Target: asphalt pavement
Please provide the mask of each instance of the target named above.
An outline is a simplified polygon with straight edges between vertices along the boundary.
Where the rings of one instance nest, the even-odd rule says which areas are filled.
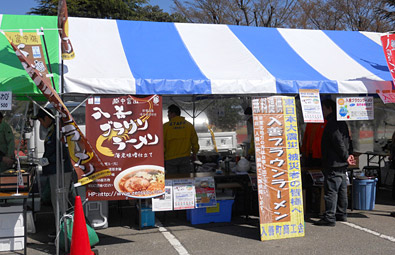
[[[91,249],[102,255],[145,254],[182,255],[233,254],[296,254],[380,254],[391,255],[395,254],[395,217],[391,217],[390,213],[395,211],[395,200],[391,199],[391,190],[380,188],[377,192],[375,208],[371,211],[349,210],[348,222],[337,222],[336,227],[314,226],[313,222],[319,219],[318,213],[305,213],[305,237],[260,242],[259,218],[255,216],[246,217],[242,215],[233,215],[230,223],[216,223],[193,225],[186,221],[186,211],[176,211],[164,213],[156,213],[156,227],[139,228],[136,208],[127,201],[112,201],[109,206],[109,224],[108,228],[96,230],[101,242]],[[35,216],[36,233],[28,233],[27,254],[37,255],[46,254],[56,254],[55,246],[48,244],[49,239],[47,235],[54,229],[53,217],[50,206],[42,206],[41,210]],[[22,250],[12,253],[0,253],[1,254],[23,254]],[[62,250],[59,254],[65,254]]]

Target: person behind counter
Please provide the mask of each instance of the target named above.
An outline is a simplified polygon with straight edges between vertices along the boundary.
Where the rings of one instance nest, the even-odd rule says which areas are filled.
[[[250,156],[253,154],[254,154],[254,141],[253,132],[254,134],[253,125],[252,107],[247,107],[244,112],[244,119],[246,120],[247,132],[247,136],[243,144],[245,144],[245,153],[243,156],[249,157]]]
[[[346,212],[348,203],[347,192],[347,178],[346,173],[348,165],[355,165],[356,163],[353,155],[352,154],[352,145],[348,127],[345,121],[336,121],[336,104],[332,99],[327,99],[322,102],[322,107],[324,118],[328,121],[323,132],[321,145],[324,180],[324,189],[325,211],[323,218],[321,220],[314,222],[314,225],[327,226],[336,226],[336,220],[343,221],[347,221],[347,212]]]
[[[41,108],[38,112],[32,119],[39,120],[41,126],[47,130],[47,134],[44,143],[44,152],[43,156],[39,161],[39,163],[42,167],[42,172],[44,176],[48,176],[50,185],[51,195],[51,201],[54,213],[56,215],[56,197],[57,199],[56,190],[57,185],[56,168],[56,146],[57,142],[63,144],[63,154],[64,176],[64,186],[66,197],[68,194],[71,181],[72,171],[72,166],[67,148],[62,142],[56,140],[56,128],[55,121],[49,113],[53,113],[51,110],[46,108],[45,111]],[[60,212],[65,212],[67,208],[67,202],[62,200],[62,196],[59,196],[59,206]],[[47,236],[53,239],[56,237],[55,231]],[[66,208],[63,208],[65,204]],[[49,242],[52,243],[52,240]]]
[[[321,167],[322,163],[321,160],[322,156],[321,151],[321,143],[323,131],[325,127],[327,121],[325,119],[324,123],[307,123],[304,134],[301,148],[302,158],[302,165],[306,167]]]
[[[15,140],[14,135],[12,129],[9,124],[3,120],[4,116],[0,111],[0,166],[0,172],[2,172],[8,169],[13,165],[15,157]]]
[[[173,104],[168,107],[168,114],[169,122],[166,122],[163,126],[164,147],[165,173],[189,173],[191,170],[191,152],[193,160],[196,160],[196,155],[199,150],[198,138],[194,126],[183,117],[180,116],[181,112],[179,107]]]

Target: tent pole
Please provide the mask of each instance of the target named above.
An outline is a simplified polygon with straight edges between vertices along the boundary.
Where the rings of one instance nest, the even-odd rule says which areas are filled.
[[[59,137],[58,143],[60,147],[60,149],[56,151],[60,153],[59,160],[60,158],[60,175],[59,182],[60,180],[60,185],[59,189],[61,190],[62,200],[61,212],[60,212],[62,216],[64,226],[68,226],[66,224],[66,218],[64,217],[66,214],[68,202],[68,193],[66,194],[65,184],[64,161],[63,153],[64,153],[62,144],[61,139],[60,127],[58,124],[57,129],[59,132]],[[60,97],[63,102],[64,100],[64,62],[62,58],[61,63],[61,74],[60,89],[59,89],[61,92]],[[64,235],[65,251],[68,252],[69,250],[69,245],[68,243],[69,241],[67,237],[68,235],[67,231],[68,231],[67,227],[64,227]],[[58,114],[60,114],[59,111]]]
[[[60,127],[60,116],[59,112],[56,112],[55,120],[56,124],[56,213],[55,217],[56,221],[56,233],[59,233],[60,229],[60,219],[59,217],[61,213],[65,228],[64,226],[65,236],[64,234],[65,242],[65,251],[68,252],[67,233],[66,219],[64,218],[66,205],[65,204],[66,198],[65,194],[64,181],[64,176],[63,155],[62,150],[63,152],[63,146],[61,146]],[[48,66],[51,76],[52,85],[56,92],[56,87],[52,73],[53,74],[48,52],[45,38],[43,28],[41,28],[42,36],[48,64]],[[62,58],[61,69],[61,82],[60,86],[62,87],[61,92],[63,89],[63,60]],[[59,238],[56,238],[56,254],[59,255]],[[62,206],[60,206],[59,201],[59,196],[62,196]],[[63,93],[61,93],[61,99],[62,97]]]
[[[61,168],[60,150],[61,146],[60,145],[60,136],[59,123],[60,125],[59,116],[59,112],[56,112],[55,116],[56,130],[56,208],[55,212],[56,226],[56,233],[60,233],[60,210],[59,197],[61,194],[60,186],[61,180],[61,171],[60,166]],[[56,254],[59,255],[59,240],[60,242],[59,238],[56,238]],[[64,225],[65,227],[66,229],[66,225]]]
[[[56,92],[55,82],[54,81],[53,74],[48,52],[45,38],[44,34],[44,30],[41,26],[42,37],[44,45],[45,53],[46,51],[46,56],[48,64],[49,72],[51,74],[51,78],[53,89],[54,87]],[[63,63],[62,64],[63,66]]]
[[[192,111],[193,119],[192,117],[193,121],[193,126],[195,126],[195,109],[196,111],[195,107],[196,109],[195,101],[196,97],[194,94],[192,97],[193,109],[193,113]]]

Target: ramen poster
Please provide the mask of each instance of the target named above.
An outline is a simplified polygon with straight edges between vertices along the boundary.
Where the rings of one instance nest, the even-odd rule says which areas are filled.
[[[86,137],[94,146],[104,163],[111,171],[111,176],[97,180],[87,185],[87,197],[91,200],[119,200],[133,198],[151,198],[164,194],[165,185],[162,118],[162,98],[157,95],[146,97],[121,96],[117,97],[105,96],[95,96],[88,99],[86,107]]]

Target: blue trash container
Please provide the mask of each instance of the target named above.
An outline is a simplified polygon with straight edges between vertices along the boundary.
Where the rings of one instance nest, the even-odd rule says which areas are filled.
[[[354,179],[353,182],[353,196],[354,208],[358,210],[372,210],[374,209],[376,193],[376,187],[377,179]]]

